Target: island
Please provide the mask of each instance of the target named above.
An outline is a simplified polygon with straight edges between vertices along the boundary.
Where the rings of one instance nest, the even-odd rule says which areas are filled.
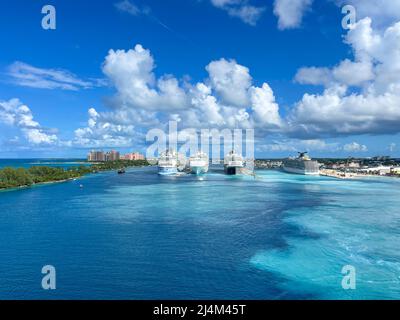
[[[59,182],[67,181],[73,179],[79,178],[85,175],[104,171],[117,170],[130,167],[141,167],[151,165],[145,160],[118,160],[114,161],[102,162],[96,163],[92,163],[88,166],[81,165],[76,167],[64,168],[45,166],[33,166],[29,168],[19,168],[7,167],[0,170],[0,190],[28,187],[39,184]]]

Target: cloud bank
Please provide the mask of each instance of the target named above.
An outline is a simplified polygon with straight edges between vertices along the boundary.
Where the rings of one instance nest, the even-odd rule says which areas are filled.
[[[17,99],[13,99],[8,101],[0,101],[0,122],[8,126],[12,126],[20,129],[27,141],[31,144],[36,146],[39,145],[50,145],[54,144],[58,141],[58,137],[54,134],[48,133],[39,123],[35,121],[32,113],[28,106],[24,105]]]
[[[135,132],[141,134],[150,126],[161,127],[171,119],[179,121],[182,128],[254,128],[259,136],[263,137],[276,135],[308,140],[365,134],[394,134],[400,132],[400,22],[393,25],[382,31],[373,30],[370,18],[364,18],[350,29],[344,40],[353,50],[354,60],[346,59],[331,67],[304,67],[299,70],[295,78],[299,83],[324,86],[323,94],[305,93],[301,100],[294,104],[284,118],[271,87],[267,82],[258,87],[254,82],[249,69],[234,60],[221,59],[210,62],[205,68],[208,75],[202,82],[192,83],[178,79],[172,75],[155,76],[155,61],[150,51],[139,44],[129,50],[110,50],[103,64],[103,71],[116,89],[116,94],[109,100],[112,112],[98,112],[93,109],[87,127],[76,130],[76,143],[115,142],[122,145],[129,144]],[[343,150],[348,151],[350,147]]]

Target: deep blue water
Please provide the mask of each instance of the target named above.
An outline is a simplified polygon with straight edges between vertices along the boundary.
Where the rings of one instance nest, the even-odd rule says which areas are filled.
[[[0,192],[0,299],[238,299],[400,299],[400,179],[382,178],[344,181],[321,177],[308,177],[287,174],[275,171],[258,171],[259,178],[225,176],[218,169],[200,178],[191,175],[179,177],[159,177],[155,168],[135,168],[122,175],[111,172],[88,176],[80,180],[10,192]],[[57,289],[52,291],[41,290],[41,267],[49,264],[57,269]],[[357,271],[357,290],[346,291],[341,288],[341,270],[344,265],[353,265]]]

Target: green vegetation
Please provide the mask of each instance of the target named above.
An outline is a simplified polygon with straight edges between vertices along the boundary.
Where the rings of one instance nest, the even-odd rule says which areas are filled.
[[[95,163],[91,166],[92,170],[96,171],[100,171],[115,170],[123,168],[139,166],[147,166],[150,164],[145,160],[118,160],[116,161],[112,161]]]
[[[108,162],[91,164],[91,166],[86,166],[72,167],[68,169],[43,166],[30,167],[29,169],[21,168],[13,168],[9,167],[0,170],[0,189],[4,189],[22,187],[28,187],[38,183],[57,182],[77,178],[90,173],[94,173],[102,171],[115,170],[123,168],[138,166],[146,166],[150,164],[145,160],[132,161],[126,160]]]

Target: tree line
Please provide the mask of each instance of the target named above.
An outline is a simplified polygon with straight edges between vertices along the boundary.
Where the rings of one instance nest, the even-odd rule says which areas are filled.
[[[0,170],[0,189],[23,187],[28,187],[38,183],[55,182],[78,178],[89,173],[94,173],[102,171],[115,170],[128,167],[141,166],[146,166],[150,164],[145,160],[120,160],[114,161],[93,164],[89,166],[81,166],[66,168],[61,168],[45,166],[35,166],[28,168],[17,168],[7,167]]]

